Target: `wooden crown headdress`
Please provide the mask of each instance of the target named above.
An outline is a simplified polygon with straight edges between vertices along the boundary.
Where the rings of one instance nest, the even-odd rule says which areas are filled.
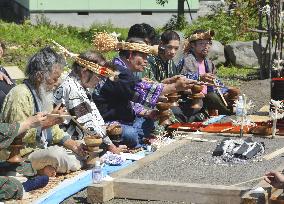
[[[118,71],[114,71],[111,69],[107,67],[104,67],[100,65],[95,63],[88,60],[83,59],[79,57],[79,54],[76,54],[69,51],[64,47],[53,40],[52,41],[59,49],[64,55],[64,56],[72,58],[75,62],[84,67],[95,73],[104,77],[110,78],[112,80],[118,79],[117,78],[119,74],[119,72]]]
[[[212,40],[215,33],[213,30],[209,30],[205,32],[192,34],[188,39],[189,43],[190,42],[198,40]]]
[[[101,32],[94,35],[93,44],[98,51],[104,52],[116,50],[123,50],[138,51],[143,53],[157,55],[158,53],[158,46],[151,46],[146,44],[138,43],[132,43],[123,41],[121,42],[118,41],[117,38],[105,32]]]

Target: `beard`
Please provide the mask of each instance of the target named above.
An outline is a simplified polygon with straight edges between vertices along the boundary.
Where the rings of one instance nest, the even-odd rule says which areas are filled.
[[[49,112],[51,112],[53,109],[53,91],[48,91],[46,88],[46,87],[45,83],[44,83],[39,86],[39,97],[42,103],[42,111]]]

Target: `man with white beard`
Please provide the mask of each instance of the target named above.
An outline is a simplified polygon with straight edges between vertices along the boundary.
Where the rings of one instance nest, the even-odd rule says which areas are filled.
[[[27,79],[21,84],[13,88],[5,98],[2,109],[1,121],[7,123],[20,122],[24,121],[29,117],[39,112],[43,112],[44,111],[50,113],[64,114],[65,109],[59,107],[60,105],[53,109],[53,91],[59,84],[59,79],[65,65],[65,61],[64,58],[49,47],[44,47],[29,60],[26,70]],[[35,128],[28,130],[23,138],[25,148],[21,150],[21,156],[27,158],[31,161],[33,168],[38,171],[39,174],[44,174],[50,176],[54,176],[58,173],[66,173],[78,170],[82,167],[82,160],[85,155],[82,144],[79,143],[71,139],[69,135],[59,128],[58,124],[62,123],[64,121],[59,117],[48,117],[44,122],[42,128]],[[0,153],[0,160],[6,160],[9,158],[10,154],[8,150],[2,151]],[[65,148],[72,150],[72,154],[67,153]],[[64,147],[54,146],[56,145],[60,145]]]

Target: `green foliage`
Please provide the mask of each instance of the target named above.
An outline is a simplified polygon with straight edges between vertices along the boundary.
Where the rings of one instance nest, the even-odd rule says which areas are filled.
[[[216,8],[214,14],[199,18],[186,28],[182,31],[188,36],[195,30],[200,29],[213,29],[216,33],[214,38],[224,44],[234,41],[238,40],[239,41],[246,41],[251,40],[259,38],[258,37],[257,33],[251,32],[250,33],[249,28],[256,28],[258,25],[257,11],[257,7],[255,4],[256,0],[237,0],[238,6],[234,11],[230,13],[226,11],[222,7]]]
[[[218,73],[217,71],[218,77],[219,77],[223,79],[236,80],[240,79],[243,80],[248,80],[253,78],[257,78],[259,74],[259,70],[254,68],[246,67],[241,67],[243,68],[232,66],[228,66],[226,67],[223,65],[218,68]]]
[[[168,0],[156,0],[156,3],[161,5],[164,6],[167,2],[168,4]]]
[[[75,53],[79,53],[92,48],[92,37],[95,32],[103,31],[112,32],[122,33],[121,38],[125,39],[127,35],[128,29],[113,28],[111,24],[103,25],[94,25],[89,29],[82,29],[69,26],[57,25],[52,25],[44,19],[37,19],[40,24],[36,25],[32,25],[29,21],[25,21],[23,24],[7,23],[3,21],[0,21],[0,34],[1,38],[9,48],[6,52],[5,56],[1,60],[1,65],[17,65],[20,69],[24,70],[28,59],[36,52],[40,49],[47,45],[51,45],[50,39],[54,40],[65,47],[69,50]],[[105,55],[109,59],[117,53],[113,52]]]
[[[182,30],[188,26],[189,26],[189,23],[186,21],[185,16],[172,15],[171,19],[167,22],[163,28],[165,30]]]

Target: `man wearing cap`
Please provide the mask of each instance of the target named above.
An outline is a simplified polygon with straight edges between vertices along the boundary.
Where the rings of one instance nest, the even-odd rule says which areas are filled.
[[[196,30],[188,39],[188,43],[185,47],[185,57],[180,61],[179,65],[181,68],[181,73],[191,79],[198,80],[209,83],[213,84],[215,83],[222,86],[223,85],[216,77],[216,68],[211,60],[208,59],[207,56],[210,48],[212,44],[212,39],[214,35],[213,31],[200,30]],[[217,109],[219,112],[219,114],[231,115],[231,111],[223,102],[220,97],[215,91],[213,86],[204,86],[202,91],[205,96],[203,100],[203,104],[204,108],[209,109]],[[229,88],[223,88],[219,91],[223,94],[227,92]]]

